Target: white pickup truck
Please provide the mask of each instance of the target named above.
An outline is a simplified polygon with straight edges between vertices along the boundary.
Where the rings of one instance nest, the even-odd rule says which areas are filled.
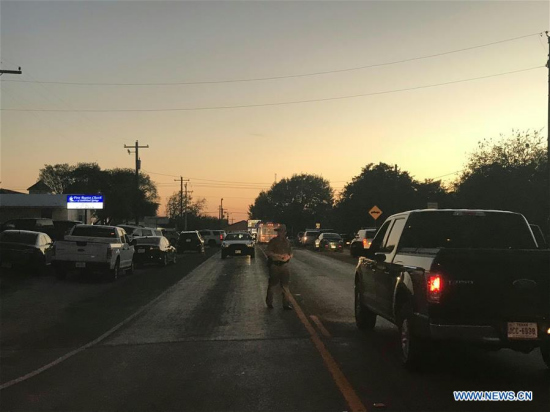
[[[55,242],[52,264],[55,269],[58,279],[64,279],[70,270],[77,270],[89,272],[100,272],[109,276],[110,280],[116,280],[123,269],[133,274],[134,267],[133,258],[134,250],[124,229],[113,226],[91,225],[76,225],[69,234],[65,236],[64,240]]]

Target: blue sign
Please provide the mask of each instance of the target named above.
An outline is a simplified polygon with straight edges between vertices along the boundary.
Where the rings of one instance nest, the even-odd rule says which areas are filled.
[[[103,209],[103,195],[67,195],[67,209]]]

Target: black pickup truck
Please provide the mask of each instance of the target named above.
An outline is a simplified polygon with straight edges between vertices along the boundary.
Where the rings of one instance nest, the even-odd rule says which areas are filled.
[[[359,329],[373,329],[378,315],[398,325],[400,336],[399,354],[404,367],[415,368],[422,365],[423,358],[436,340],[443,349],[446,342],[455,341],[485,346],[495,349],[508,348],[527,354],[539,346],[545,364],[550,368],[550,250],[540,250],[526,219],[521,214],[502,211],[476,210],[414,210],[390,216],[378,231],[370,246],[359,259],[355,275],[355,319]]]

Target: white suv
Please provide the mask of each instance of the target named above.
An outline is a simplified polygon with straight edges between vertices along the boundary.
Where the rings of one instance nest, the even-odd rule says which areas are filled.
[[[205,243],[211,247],[217,246],[221,246],[222,243],[225,238],[226,234],[226,232],[222,230],[208,230],[204,229],[206,230],[199,230],[199,232]]]

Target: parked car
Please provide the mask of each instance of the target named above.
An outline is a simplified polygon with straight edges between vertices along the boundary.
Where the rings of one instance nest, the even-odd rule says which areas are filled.
[[[252,259],[255,258],[255,243],[250,234],[246,232],[236,232],[228,234],[222,243],[221,248],[221,258],[224,259],[230,255],[236,256],[237,255],[249,255]]]
[[[117,227],[123,228],[128,236],[130,241],[137,237],[152,236],[162,236],[162,233],[160,231],[156,231],[156,229],[130,225],[117,225]]]
[[[72,228],[78,224],[83,224],[83,222],[81,221],[69,220],[53,220],[53,222],[55,229],[56,234],[55,239],[58,240],[63,240],[64,236],[70,232]]]
[[[0,232],[6,230],[23,230],[39,232],[48,234],[53,240],[56,240],[56,230],[52,219],[46,218],[17,218],[19,219],[14,219],[4,222],[0,227]]]
[[[226,232],[222,230],[215,230],[205,229],[199,231],[199,232],[205,243],[211,247],[217,246],[221,246],[222,243],[226,235]]]
[[[176,229],[170,228],[165,228],[161,230],[161,232],[162,236],[166,237],[169,241],[171,245],[177,245],[177,244],[179,237],[179,233]]]
[[[362,255],[364,251],[368,249],[377,232],[377,228],[371,228],[367,229],[363,229],[359,230],[355,237],[350,244],[350,256],[356,257]]]
[[[360,257],[355,272],[355,316],[357,326],[362,329],[373,329],[378,315],[395,324],[399,329],[398,351],[402,364],[409,369],[424,365],[424,358],[433,354],[433,343],[438,342],[441,349],[445,350],[449,343],[473,344],[491,349],[509,348],[526,354],[539,347],[544,361],[550,369],[550,278],[547,271],[550,266],[550,250],[539,250],[525,217],[518,213],[482,210],[431,210],[407,211],[390,216],[380,228],[364,257]]]
[[[55,241],[52,264],[59,279],[64,279],[68,271],[77,270],[106,275],[113,281],[117,280],[122,270],[133,274],[134,266],[134,247],[130,245],[130,241],[123,228],[113,226],[93,225],[75,225],[63,241]]]
[[[319,237],[320,233],[320,231],[314,231],[306,230],[302,238],[302,243],[301,241],[302,246],[307,247],[315,247],[315,240]]]
[[[163,236],[153,236],[151,237],[143,237],[135,238],[132,242],[135,250],[134,257],[134,261],[136,265],[142,265],[148,263],[155,263],[164,266],[168,265],[170,263],[176,263],[177,257],[177,252],[175,247],[171,246],[169,240]]]
[[[198,231],[184,231],[180,233],[177,246],[177,253],[183,253],[186,251],[194,251],[200,253],[205,253],[205,244],[203,239]]]
[[[5,230],[0,235],[0,267],[5,268],[24,268],[33,270],[42,273],[50,264],[53,251],[53,240],[45,233],[23,230]]]
[[[343,240],[339,234],[335,233],[321,233],[318,239],[319,243],[319,251],[331,251],[343,253]]]

